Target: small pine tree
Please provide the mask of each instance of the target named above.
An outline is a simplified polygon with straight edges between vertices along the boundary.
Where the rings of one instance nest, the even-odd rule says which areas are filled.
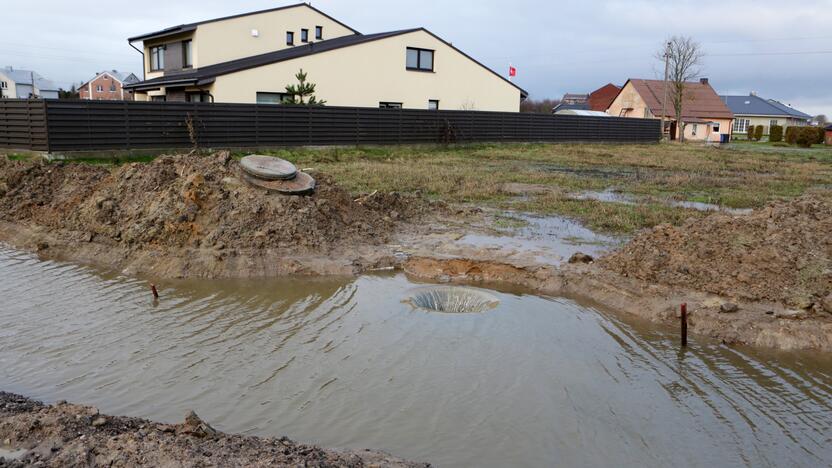
[[[769,142],[781,142],[783,138],[783,127],[779,125],[772,125],[770,129],[769,136]]]
[[[754,136],[756,141],[760,141],[762,139],[764,127],[761,125],[759,125],[755,127],[755,132]]]
[[[319,100],[314,96],[316,84],[307,82],[307,74],[301,68],[295,76],[299,83],[295,84],[287,85],[285,89],[288,96],[283,100],[283,104],[305,105],[312,106],[321,106],[327,103],[323,100]]]
[[[749,125],[747,129],[747,138],[749,141],[753,141],[754,140],[755,130],[755,126],[751,125]]]

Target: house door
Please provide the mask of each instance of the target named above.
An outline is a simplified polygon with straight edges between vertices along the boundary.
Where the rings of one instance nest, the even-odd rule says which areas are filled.
[[[677,122],[673,120],[670,124],[670,140],[676,140],[677,138]]]

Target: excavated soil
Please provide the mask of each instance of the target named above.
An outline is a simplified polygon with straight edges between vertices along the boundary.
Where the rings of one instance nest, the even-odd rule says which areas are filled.
[[[93,260],[135,271],[168,276],[266,276],[291,273],[351,273],[356,264],[386,263],[390,261],[351,251],[385,243],[403,221],[420,217],[438,207],[417,197],[375,193],[356,200],[324,174],[314,174],[318,186],[313,196],[283,196],[252,187],[240,180],[238,163],[225,152],[207,156],[163,156],[148,164],[135,163],[113,168],[83,164],[54,164],[0,160],[0,237],[15,245],[78,260]]]
[[[3,458],[0,450],[0,467],[44,466],[49,467],[97,467],[174,466],[179,467],[234,466],[261,467],[276,466],[347,467],[425,467],[430,465],[408,462],[380,452],[366,450],[356,451],[336,451],[298,443],[285,438],[277,439],[225,434],[217,431],[191,412],[181,424],[168,425],[135,418],[101,415],[96,408],[64,403],[49,406],[18,395],[0,392],[0,447],[17,455],[12,459]]]
[[[742,216],[714,214],[704,219],[690,221],[681,226],[660,225],[638,236],[621,249],[601,259],[601,266],[625,276],[648,282],[689,288],[747,301],[773,301],[798,309],[822,309],[832,290],[832,193],[824,192],[805,196],[789,202],[774,203],[761,210]]]

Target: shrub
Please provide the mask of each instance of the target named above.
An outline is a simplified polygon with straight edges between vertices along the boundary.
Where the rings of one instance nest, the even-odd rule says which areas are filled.
[[[764,127],[761,125],[759,125],[755,127],[755,132],[754,136],[756,141],[760,141],[762,139]]]
[[[817,140],[817,133],[814,127],[801,127],[798,132],[796,142],[798,146],[806,148],[810,148]]]
[[[824,127],[812,127],[816,132],[816,138],[815,143],[818,144],[824,144],[825,142],[825,131]]]
[[[796,144],[798,133],[799,127],[790,126],[786,128],[785,139],[786,143],[791,145]]]
[[[773,125],[770,127],[769,138],[769,142],[781,142],[783,138],[783,127],[779,125]]]
[[[776,142],[772,144],[772,146],[777,147],[787,147],[791,146],[787,143],[780,141],[782,142]]]
[[[753,141],[755,133],[755,126],[751,125],[749,125],[747,129],[747,137],[749,141]]]

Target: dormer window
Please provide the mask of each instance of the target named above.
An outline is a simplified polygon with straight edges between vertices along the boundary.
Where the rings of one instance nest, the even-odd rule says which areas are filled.
[[[301,42],[304,43],[308,43],[309,41],[309,33],[308,29],[301,29]]]
[[[293,44],[294,46],[294,32],[290,31],[287,31],[286,36],[286,45],[292,46]]]
[[[425,71],[432,72],[434,67],[434,50],[412,48],[408,47],[406,57],[406,69],[414,71]]]
[[[315,39],[318,40],[323,40],[323,27],[321,26],[316,26],[315,29]]]

